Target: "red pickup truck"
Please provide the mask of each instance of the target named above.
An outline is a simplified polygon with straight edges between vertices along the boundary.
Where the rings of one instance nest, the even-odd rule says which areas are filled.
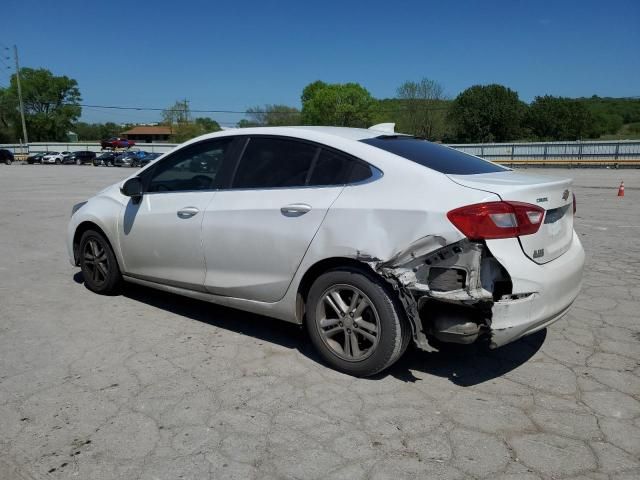
[[[127,149],[135,145],[134,141],[121,138],[117,137],[112,137],[101,141],[101,149],[110,149],[123,148]]]

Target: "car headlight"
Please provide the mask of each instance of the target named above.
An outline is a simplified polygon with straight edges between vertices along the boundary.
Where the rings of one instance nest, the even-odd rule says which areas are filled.
[[[86,201],[79,203],[74,205],[72,208],[71,216],[72,216],[81,208],[88,202]]]

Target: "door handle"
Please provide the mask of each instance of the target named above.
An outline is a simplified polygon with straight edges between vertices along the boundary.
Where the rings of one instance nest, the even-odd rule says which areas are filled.
[[[190,218],[194,216],[199,213],[199,209],[195,207],[185,207],[177,211],[177,213],[178,217],[184,219]]]
[[[310,205],[301,203],[299,204],[292,204],[281,207],[281,212],[284,216],[291,217],[295,217],[303,215],[310,211],[312,208]]]

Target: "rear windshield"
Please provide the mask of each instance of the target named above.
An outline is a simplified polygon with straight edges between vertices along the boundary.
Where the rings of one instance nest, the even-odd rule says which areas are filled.
[[[405,136],[382,136],[361,140],[362,142],[392,153],[444,174],[455,174],[466,175],[506,171],[510,169],[448,147],[417,138]]]

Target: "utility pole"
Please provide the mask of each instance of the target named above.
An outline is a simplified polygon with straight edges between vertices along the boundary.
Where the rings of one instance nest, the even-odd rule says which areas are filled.
[[[14,53],[16,69],[16,79],[18,91],[19,103],[21,118],[24,141],[28,148],[28,138],[25,119],[24,111],[24,107],[21,88],[19,62],[17,46],[14,44]]]

